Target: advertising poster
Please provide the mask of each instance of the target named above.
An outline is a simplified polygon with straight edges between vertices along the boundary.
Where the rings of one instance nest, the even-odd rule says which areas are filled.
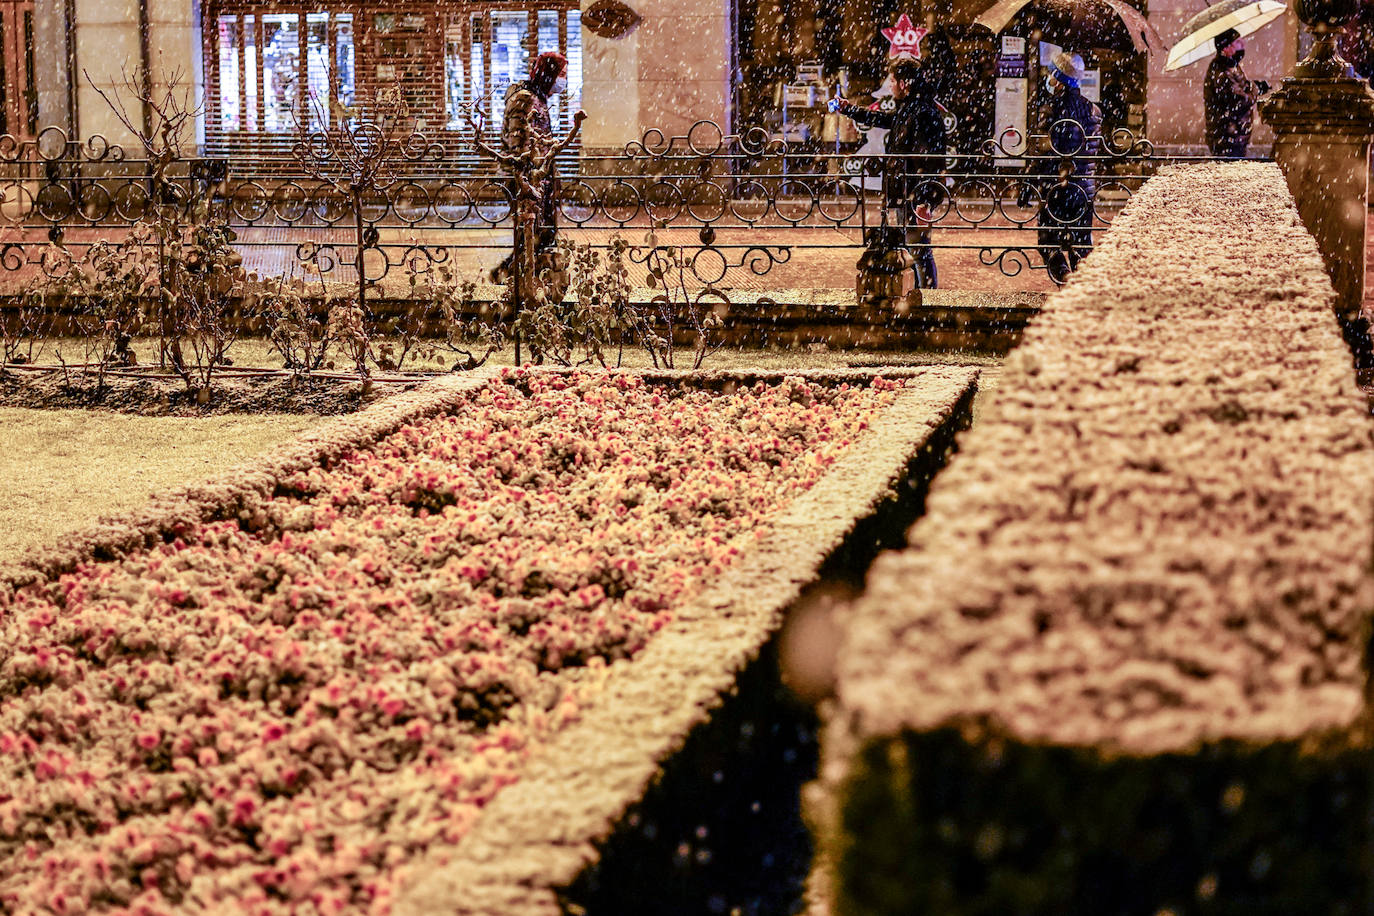
[[[1008,152],[1020,152],[1025,150],[1028,119],[1028,92],[1026,39],[1014,36],[1002,36],[995,89],[993,135]],[[1023,164],[1019,158],[998,157],[993,162],[997,167],[1014,167]],[[1015,130],[1015,135],[1006,135],[1007,130]]]

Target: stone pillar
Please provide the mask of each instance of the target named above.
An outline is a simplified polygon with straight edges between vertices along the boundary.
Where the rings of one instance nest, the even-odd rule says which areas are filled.
[[[1305,226],[1316,240],[1336,290],[1341,319],[1346,323],[1358,321],[1365,285],[1366,226],[1371,139],[1374,134],[1374,94],[1366,82],[1350,75],[1349,67],[1336,53],[1332,23],[1321,21],[1300,3],[1299,12],[1319,36],[1310,57],[1298,66],[1294,76],[1284,80],[1281,88],[1259,104],[1262,117],[1276,132],[1274,155],[1283,171]]]
[[[155,97],[163,95],[174,78],[190,109],[203,104],[203,70],[200,51],[199,4],[196,0],[71,0],[75,16],[72,32],[76,51],[74,73],[77,135],[84,138],[99,134],[111,142],[122,145],[128,155],[143,156],[142,146],[125,127],[96,89],[113,98],[117,93],[135,127],[142,128],[144,109],[125,84],[125,76],[139,82],[141,68],[148,67],[148,84]],[[196,134],[185,137],[188,153],[201,141],[202,119],[197,119]],[[146,38],[140,31],[140,22],[147,28]]]
[[[188,109],[205,108],[200,13],[201,3],[197,0],[147,0],[148,7],[151,86],[156,97],[167,92],[175,79],[177,95],[184,98]],[[196,118],[194,134],[184,138],[187,153],[204,143],[204,116]]]
[[[640,108],[639,99],[639,25],[623,35],[613,38],[603,38],[584,26],[582,31],[583,59],[582,107],[589,115],[582,129],[582,146],[587,151],[621,150],[627,142],[639,139]],[[584,11],[592,5],[593,0],[581,0]]]
[[[118,92],[134,125],[139,126],[142,119],[142,107],[137,99],[129,97],[124,85],[125,74],[135,78],[143,62],[139,28],[140,14],[138,0],[75,0],[76,21],[73,25],[73,39],[77,50],[73,79],[76,83],[77,135],[83,139],[99,135],[109,142],[122,146],[128,155],[138,157],[143,155],[142,145],[122,124],[100,93],[111,97]]]

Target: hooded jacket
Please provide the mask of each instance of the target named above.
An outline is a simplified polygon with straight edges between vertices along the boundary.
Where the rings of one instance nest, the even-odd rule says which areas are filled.
[[[546,96],[537,93],[529,80],[512,83],[506,97],[502,126],[502,142],[505,152],[515,155],[530,151],[537,160],[545,155],[553,146],[551,120]]]
[[[1248,143],[1252,132],[1255,103],[1259,95],[1257,85],[1246,77],[1238,61],[1218,53],[1209,65],[1204,82],[1204,104],[1207,144],[1214,149],[1219,142]]]
[[[1091,157],[1098,155],[1101,147],[1101,112],[1097,105],[1082,95],[1079,87],[1063,86],[1051,99],[1048,111],[1050,150],[1045,151],[1072,154],[1072,174],[1076,176],[1092,176],[1095,172],[1095,162]],[[1061,171],[1061,164],[1048,160],[1042,163],[1043,171],[1052,175]]]

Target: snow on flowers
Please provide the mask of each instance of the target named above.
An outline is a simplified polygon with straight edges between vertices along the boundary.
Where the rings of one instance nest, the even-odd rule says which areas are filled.
[[[896,382],[830,388],[795,380],[722,394],[651,387],[636,377],[511,373],[481,389],[460,407],[279,481],[276,494],[229,517],[189,528],[172,541],[117,561],[90,563],[0,601],[0,905],[12,912],[234,912],[307,914],[385,912],[413,857],[430,845],[456,842],[496,791],[519,779],[524,760],[577,715],[610,663],[632,657],[711,574],[721,571],[777,510],[811,485],[893,397]]]

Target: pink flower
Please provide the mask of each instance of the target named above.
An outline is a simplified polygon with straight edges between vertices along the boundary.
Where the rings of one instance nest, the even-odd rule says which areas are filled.
[[[257,802],[253,796],[242,794],[235,799],[230,822],[235,825],[241,825],[246,824],[251,820],[257,809]]]
[[[435,830],[456,841],[499,788],[520,779],[523,762],[546,738],[579,716],[579,692],[570,689],[551,711],[522,702],[496,712],[499,721],[475,742],[468,723],[438,714],[500,685],[514,697],[536,696],[535,680],[568,663],[598,669],[639,651],[701,585],[701,577],[734,561],[736,538],[766,532],[768,515],[805,490],[883,402],[878,388],[822,392],[800,380],[723,395],[651,388],[633,377],[510,375],[480,391],[463,410],[418,422],[283,481],[277,494],[250,509],[263,519],[246,531],[234,520],[184,528],[180,541],[82,567],[58,580],[67,605],[58,613],[49,583],[0,599],[19,642],[11,657],[59,674],[62,685],[37,689],[36,704],[70,691],[29,734],[0,734],[0,753],[21,779],[70,777],[119,860],[114,870],[68,852],[64,841],[34,852],[55,877],[71,861],[74,881],[128,879],[125,849],[156,849],[146,864],[183,885],[208,872],[212,898],[247,911],[289,912],[294,904],[269,898],[253,875],[324,913],[371,897],[382,910],[415,850],[399,819],[321,862],[295,846],[346,805],[350,825],[380,824],[390,776],[370,776],[363,787],[350,774],[403,733],[415,758],[405,774],[436,799]],[[139,753],[113,779],[101,759],[58,753],[57,736],[109,730],[108,722],[130,731]],[[0,773],[4,824],[51,816],[40,800]],[[151,590],[171,605],[194,604],[199,610],[147,615],[87,595],[145,595]],[[279,862],[261,863],[224,823],[273,831],[263,850]],[[395,500],[437,492],[453,503],[427,517]],[[149,770],[164,739],[175,753],[173,783]],[[161,846],[122,830],[129,807]],[[14,883],[42,880],[39,863],[15,862]],[[279,531],[279,520],[304,518],[309,510],[312,528]],[[170,910],[150,881],[146,907]],[[578,462],[603,475],[589,492]],[[89,657],[76,660],[66,646],[84,646]],[[209,799],[187,810],[185,797]]]

